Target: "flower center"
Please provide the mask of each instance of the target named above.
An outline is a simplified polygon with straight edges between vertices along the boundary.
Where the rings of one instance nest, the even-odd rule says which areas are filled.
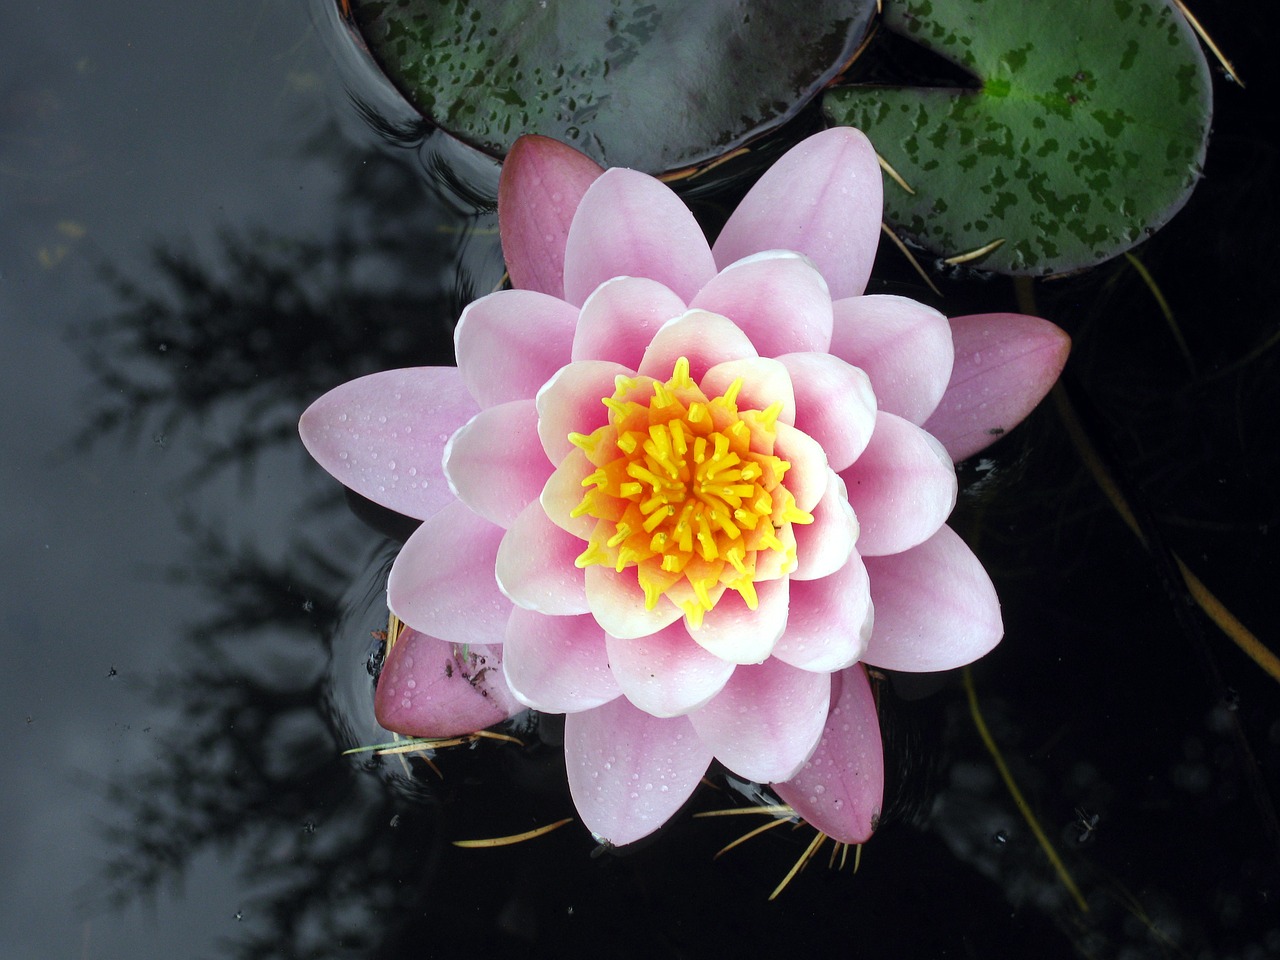
[[[789,525],[812,523],[813,515],[801,510],[782,480],[792,464],[773,454],[781,402],[762,410],[739,410],[735,401],[744,381],[737,378],[723,394],[710,399],[689,376],[689,362],[682,356],[665,383],[646,377],[616,377],[614,394],[601,400],[609,408],[609,423],[588,435],[573,433],[568,436],[597,469],[581,483],[590,488],[572,512],[573,517],[591,516],[598,521],[576,566],[607,565],[620,572],[634,565],[650,611],[664,594],[684,611],[690,626],[698,626],[728,588],[738,592],[751,610],[759,605],[754,585],[762,553],[775,552],[767,577],[777,577],[795,567],[795,545]]]

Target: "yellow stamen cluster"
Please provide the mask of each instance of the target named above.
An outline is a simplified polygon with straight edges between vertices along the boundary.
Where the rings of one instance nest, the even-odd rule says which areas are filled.
[[[689,362],[681,357],[666,383],[645,377],[616,377],[614,394],[601,400],[609,408],[609,423],[588,435],[573,433],[569,437],[596,469],[581,482],[588,490],[571,514],[598,520],[586,548],[576,561],[578,566],[607,565],[620,572],[634,565],[649,610],[653,610],[663,594],[682,608],[690,625],[697,627],[727,589],[737,591],[752,610],[758,603],[755,587],[758,554],[762,551],[779,551],[783,573],[795,568],[794,540],[778,536],[793,523],[810,524],[814,517],[798,508],[794,497],[782,482],[792,464],[773,454],[781,402],[762,410],[738,410],[736,399],[744,381],[736,379],[724,394],[710,399],[690,377]]]

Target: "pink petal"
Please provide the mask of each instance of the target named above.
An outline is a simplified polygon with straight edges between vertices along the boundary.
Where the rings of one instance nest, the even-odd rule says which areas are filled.
[[[1064,331],[1046,320],[1017,314],[988,314],[953,318],[951,324],[955,347],[955,366],[943,400],[924,426],[945,445],[954,460],[961,460],[984,448],[1020,422],[1048,392],[1060,374],[1070,349],[1070,339]]]
[[[517,606],[548,615],[573,615],[588,613],[583,571],[575,566],[574,560],[584,549],[583,541],[554,524],[536,500],[524,509],[503,537],[497,553],[495,572],[499,587]]]
[[[406,623],[423,632],[449,642],[463,644],[493,644],[502,642],[512,604],[499,590],[494,573],[494,565],[503,529],[479,517],[459,501],[454,501],[420,526],[408,539],[392,567],[388,581],[388,603],[392,611]]]
[[[864,668],[857,666],[832,676],[832,706],[817,749],[798,774],[789,781],[773,784],[773,790],[804,819],[823,833],[842,843],[857,844],[868,840],[879,821],[883,800],[884,778],[883,748],[874,698]]]
[[[930,672],[951,669],[980,658],[997,644],[1003,633],[998,598],[985,569],[963,541],[945,525],[932,538],[904,553],[866,559],[876,622],[863,662],[886,669],[916,672]]]
[[[868,576],[864,563],[857,553],[853,553],[842,568],[829,576],[820,579],[791,582],[791,610],[786,630],[774,648],[774,657],[797,668],[827,673],[850,666],[863,656],[872,632],[873,619]]]
[[[776,424],[777,434],[773,453],[791,464],[784,478],[784,485],[792,493],[800,510],[809,511],[817,504],[825,491],[830,470],[825,452],[819,443],[801,430],[780,421]]]
[[[954,468],[943,446],[922,429],[900,417],[882,411],[877,414],[876,426],[866,450],[853,465],[840,473],[847,486],[849,501],[860,523],[858,550],[864,557],[898,553],[922,543],[940,528],[955,506],[958,486]]]
[[[479,410],[466,391],[455,367],[421,367],[380,372],[342,384],[316,400],[302,415],[299,428],[303,444],[320,465],[350,489],[390,509],[411,517],[426,520],[454,499],[441,470],[442,455],[449,436]]]
[[[567,238],[574,213],[587,189],[604,172],[597,164],[576,150],[550,138],[534,135],[524,135],[517,139],[509,151],[500,176],[498,204],[501,243],[513,286],[542,292],[558,298],[564,297],[564,263]]]
[[[864,370],[873,385],[879,408],[919,424],[933,412],[942,396],[952,371],[954,353],[950,327],[943,315],[929,307],[906,298],[886,295],[872,295],[838,300],[833,304],[834,320],[831,353]]]
[[[658,329],[666,322],[686,312],[685,302],[659,282],[642,277],[618,277],[602,283],[587,299],[582,307],[572,345],[572,360],[612,360],[634,370],[638,367],[645,349]]]
[[[653,610],[646,610],[643,592],[639,585],[635,569],[628,569],[619,574],[613,568],[594,565],[585,569],[586,590],[588,603],[597,622],[607,634],[622,639],[630,639],[651,634],[668,626],[683,616],[681,608],[661,597]]]
[[[755,575],[757,586],[762,582],[775,580],[792,573],[796,566],[796,538],[793,531],[800,525],[788,523],[776,529],[776,536],[783,546],[783,550],[770,549],[757,553]]]
[[[717,758],[739,776],[762,783],[785,780],[795,775],[816,747],[827,715],[830,687],[829,675],[796,669],[772,657],[761,664],[739,666],[722,691],[704,707],[688,716],[699,736],[712,750]]]
[[[794,524],[791,529],[797,544],[796,550],[797,564],[791,575],[791,580],[811,580],[828,576],[845,565],[853,551],[859,534],[858,520],[848,501],[845,483],[837,474],[829,470],[827,486],[820,500],[810,511],[814,518],[812,524]]]
[[[590,616],[548,616],[516,607],[509,618],[503,652],[503,665],[507,682],[513,694],[521,703],[538,710],[555,713],[572,713],[597,707],[619,696],[620,690],[609,668],[603,633]]]
[[[784,353],[810,351],[826,352],[830,343],[833,324],[831,298],[822,275],[807,258],[787,250],[770,250],[750,256],[729,265],[707,283],[691,301],[690,306],[728,317],[745,332],[762,356],[776,356]]]
[[[735,669],[733,664],[709,653],[692,641],[681,623],[675,623],[650,635],[624,640],[606,635],[608,659],[619,686],[626,697],[641,710],[658,717],[680,716],[701,707],[721,690]]]
[[[687,717],[656,718],[636,708],[625,698],[620,697],[592,710],[567,715],[565,723],[565,760],[572,799],[587,828],[601,840],[619,846],[637,841],[661,827],[691,796],[712,760],[711,752],[697,737]]]
[[[580,449],[574,448],[561,462],[545,485],[539,501],[548,517],[554,524],[582,541],[587,541],[595,530],[597,519],[588,515],[573,517],[571,512],[581,501],[585,491],[581,481],[593,472],[595,468]],[[584,543],[578,552],[586,548]]]
[[[484,407],[520,399],[533,398],[541,385],[569,360],[578,314],[576,309],[562,300],[530,290],[501,290],[474,301],[465,308],[455,331],[455,350],[461,377],[471,395]]]
[[[723,362],[758,356],[754,347],[744,333],[725,317],[699,310],[691,310],[663,325],[646,349],[638,370],[642,374],[664,381],[670,378],[676,361],[681,357],[689,359],[691,378],[699,382],[713,366]]]
[[[633,371],[614,362],[602,360],[586,360],[571,363],[563,368],[544,385],[537,395],[538,433],[547,456],[552,463],[559,463],[575,448],[567,438],[571,432],[588,434],[608,422],[608,409],[602,402],[603,398],[612,396],[615,390],[615,378],[620,375],[630,375]]]
[[[702,624],[696,628],[686,625],[687,632],[699,646],[711,654],[730,663],[757,664],[767,659],[788,623],[789,585],[787,578],[774,579],[755,583],[758,605],[753,611],[736,591],[726,590],[713,609],[705,613]]]
[[[776,402],[782,401],[782,409],[778,417],[781,422],[795,424],[795,399],[791,378],[785,366],[776,360],[763,357],[748,357],[717,364],[710,368],[702,378],[699,386],[708,398],[722,396],[737,379],[741,378],[743,382],[738,394],[737,405],[740,410],[765,410]]]
[[[716,273],[716,266],[704,236],[692,213],[668,187],[651,177],[633,170],[614,168],[607,171],[588,188],[579,205],[568,234],[564,273],[565,299],[580,306],[595,289],[606,281],[619,276],[644,277],[661,282],[686,302]]]
[[[444,448],[444,475],[457,496],[477,514],[504,528],[509,527],[526,505],[537,500],[552,470],[538,437],[538,416],[534,401],[529,399],[508,402],[485,409],[456,432]]]
[[[828,462],[836,471],[845,468],[860,455],[868,442],[874,427],[877,399],[867,374],[837,357],[820,353],[790,353],[777,358],[789,372],[795,390],[796,404],[796,427],[816,440],[825,450]]]
[[[384,728],[407,736],[443,738],[471,733],[499,723],[524,709],[508,689],[502,673],[502,647],[478,644],[463,648],[406,628],[388,654],[378,681],[375,697],[375,716]]]
[[[811,258],[827,281],[832,299],[858,295],[865,289],[879,240],[882,202],[882,180],[874,149],[860,130],[838,126],[807,138],[789,151],[759,179],[729,219],[714,245],[715,262],[722,267],[758,251],[787,248]]]

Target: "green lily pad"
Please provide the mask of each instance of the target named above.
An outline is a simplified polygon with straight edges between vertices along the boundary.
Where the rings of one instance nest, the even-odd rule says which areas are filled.
[[[979,90],[851,86],[827,91],[823,105],[834,122],[857,126],[869,134],[881,155],[915,191],[914,196],[886,179],[885,217],[907,237],[949,258],[1002,239],[1006,241],[974,264],[1002,273],[1040,275],[1067,272],[1102,262],[1135,245],[1171,218],[1183,205],[1201,174],[1212,110],[1211,76],[1197,40],[1182,16],[1164,0],[1092,0],[1084,3],[1041,0],[899,0],[886,7],[885,25],[976,75]]]
[[[852,58],[874,15],[875,0],[774,0],[767,4],[736,0],[707,3],[669,0],[359,0],[353,14],[376,60],[416,108],[451,134],[499,157],[521,133],[540,133],[570,143],[603,164],[665,172],[710,161],[786,120],[822,90]]]

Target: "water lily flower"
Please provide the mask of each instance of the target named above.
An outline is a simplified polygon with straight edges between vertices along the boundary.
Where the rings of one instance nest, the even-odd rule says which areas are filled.
[[[711,245],[682,201],[662,182],[630,169],[603,170],[573,149],[539,136],[518,139],[503,168],[499,198],[500,233],[513,286],[468,305],[456,328],[457,367],[421,367],[379,373],[339,386],[305,411],[300,431],[311,454],[344,485],[423,523],[404,545],[388,579],[388,606],[417,632],[390,652],[375,700],[382,724],[408,734],[444,736],[524,707],[563,714],[570,793],[587,827],[601,839],[624,845],[655,831],[688,799],[714,758],[744,779],[768,784],[817,828],[845,843],[865,840],[878,818],[883,772],[877,715],[863,664],[908,671],[947,670],[981,657],[1003,636],[998,600],[981,563],[945,522],[957,499],[954,460],[970,455],[1022,419],[1055,381],[1069,349],[1066,335],[1046,321],[1007,313],[948,319],[929,307],[900,297],[864,295],[880,232],[881,178],[874,151],[860,131],[836,127],[802,141],[758,180]],[[454,676],[459,648],[487,651],[485,684]]]

